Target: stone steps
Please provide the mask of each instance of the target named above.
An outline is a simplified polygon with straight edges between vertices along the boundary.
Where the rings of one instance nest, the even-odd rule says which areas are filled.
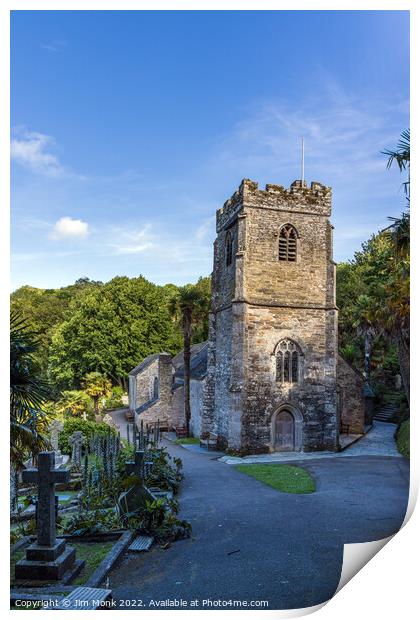
[[[398,407],[394,404],[390,403],[383,406],[379,411],[375,413],[374,418],[375,420],[385,422],[392,422],[395,416],[398,412]]]

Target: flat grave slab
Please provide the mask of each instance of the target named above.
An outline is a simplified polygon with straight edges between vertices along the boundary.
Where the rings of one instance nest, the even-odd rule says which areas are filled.
[[[109,589],[80,586],[76,588],[68,595],[64,598],[56,609],[65,610],[95,610],[107,607],[106,603],[112,601],[112,591]]]
[[[146,536],[137,536],[128,548],[128,551],[135,552],[141,552],[149,550],[153,542],[154,538]]]

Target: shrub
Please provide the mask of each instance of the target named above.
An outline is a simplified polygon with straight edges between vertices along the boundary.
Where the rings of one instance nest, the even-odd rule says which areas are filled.
[[[61,397],[56,406],[56,410],[60,413],[62,413],[66,416],[76,417],[74,418],[82,417],[83,414],[87,414],[89,417],[93,417],[93,409],[91,399],[84,391],[78,390],[68,390],[62,392]]]
[[[401,454],[406,457],[410,458],[410,420],[406,420],[401,423],[397,431],[396,436],[396,440],[398,449]]]
[[[98,423],[78,418],[72,419],[69,418],[64,421],[64,427],[59,436],[59,448],[63,454],[71,454],[71,447],[69,444],[69,439],[73,432],[78,431],[82,432],[87,443],[95,435],[106,435],[110,433],[116,434],[116,431],[106,424],[104,423]]]
[[[183,477],[182,472],[182,463],[181,459],[171,457],[165,448],[153,448],[147,452],[147,459],[153,460],[153,467],[146,479],[147,486],[151,487],[155,486],[164,490],[171,490],[175,493],[178,491],[180,483]]]
[[[106,399],[105,404],[105,409],[114,409],[123,408],[124,404],[122,398],[125,393],[122,387],[117,386],[112,388],[112,392],[110,396]]]

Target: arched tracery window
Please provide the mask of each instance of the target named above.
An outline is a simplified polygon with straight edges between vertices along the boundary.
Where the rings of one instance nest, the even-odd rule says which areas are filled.
[[[295,262],[297,259],[297,239],[298,237],[296,229],[290,224],[286,224],[280,229],[279,242],[279,261],[289,261]]]
[[[226,235],[225,244],[225,248],[226,266],[228,266],[232,263],[233,257],[233,237],[230,231],[228,231]]]
[[[300,381],[302,373],[302,365],[303,357],[301,349],[293,340],[285,339],[278,344],[276,355],[276,380],[283,383],[297,383]]]

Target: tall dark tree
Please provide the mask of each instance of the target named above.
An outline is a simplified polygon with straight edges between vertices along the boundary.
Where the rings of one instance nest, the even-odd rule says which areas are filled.
[[[191,347],[193,326],[202,322],[209,312],[209,295],[198,285],[188,285],[181,287],[171,301],[170,306],[171,312],[175,319],[179,321],[182,327],[184,350],[183,349],[184,361],[184,409],[185,423],[188,436],[190,435],[191,408],[190,399],[190,377],[191,355]]]
[[[410,248],[410,218],[409,211],[404,211],[400,218],[390,218],[393,222],[387,232],[390,237],[394,251],[393,264],[393,276],[389,282],[387,303],[379,309],[379,316],[388,332],[397,344],[401,376],[408,401],[410,396],[410,336],[409,332],[410,324],[409,280]],[[388,156],[387,169],[396,163],[401,173],[407,171],[407,180],[403,183],[406,200],[406,208],[410,208],[410,133],[409,129],[402,132],[396,150],[386,150],[382,153]]]
[[[41,450],[48,447],[46,414],[43,410],[43,404],[48,395],[48,385],[40,378],[35,359],[38,347],[36,337],[30,330],[26,322],[15,313],[11,314],[10,345],[10,441],[11,461],[14,469],[21,469],[25,460],[31,455],[35,455]]]

